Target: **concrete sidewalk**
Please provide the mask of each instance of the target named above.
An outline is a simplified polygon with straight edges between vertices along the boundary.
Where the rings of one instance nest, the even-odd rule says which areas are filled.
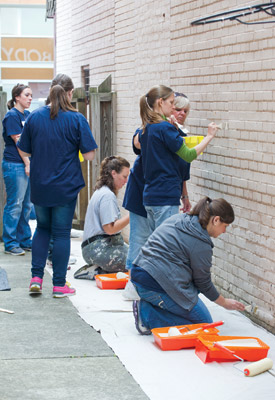
[[[68,400],[81,399],[143,400],[148,398],[112,351],[98,333],[80,318],[71,302],[67,298],[61,299],[52,299],[52,288],[51,277],[46,271],[43,283],[43,294],[35,297],[28,294],[30,275],[31,254],[18,257],[4,254],[3,243],[0,247],[0,267],[6,270],[12,291],[0,291],[0,307],[6,309],[14,311],[14,315],[0,312],[0,399],[5,400],[64,399]]]

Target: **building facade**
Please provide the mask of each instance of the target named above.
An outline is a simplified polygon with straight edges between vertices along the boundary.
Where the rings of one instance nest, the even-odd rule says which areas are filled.
[[[53,20],[45,18],[46,14],[46,0],[0,0],[0,34],[1,48],[0,71],[0,79],[3,90],[7,92],[9,100],[12,87],[18,83],[28,84],[32,88],[33,94],[33,99],[31,110],[43,103],[48,94],[49,86],[54,74],[54,29]]]
[[[192,163],[190,181],[188,185],[190,198],[193,204],[206,195],[214,198],[223,197],[233,205],[237,217],[228,232],[215,241],[213,273],[213,279],[223,295],[236,298],[247,304],[254,303],[258,307],[257,312],[249,317],[275,332],[275,264],[275,169],[274,165],[275,143],[275,24],[243,25],[234,20],[191,27],[191,22],[201,17],[247,6],[247,1],[188,0],[184,2],[177,0],[78,0],[57,0],[56,5],[56,72],[66,73],[72,77],[76,87],[84,86],[83,71],[87,70],[90,86],[97,86],[110,74],[112,78],[112,89],[116,92],[117,102],[116,123],[117,153],[133,162],[135,157],[132,153],[131,138],[134,131],[140,125],[139,110],[139,98],[155,84],[165,84],[187,95],[192,103],[188,124],[191,134],[206,134],[208,122],[224,123],[225,128],[217,136],[201,157]],[[245,20],[260,22],[274,17],[260,13]]]

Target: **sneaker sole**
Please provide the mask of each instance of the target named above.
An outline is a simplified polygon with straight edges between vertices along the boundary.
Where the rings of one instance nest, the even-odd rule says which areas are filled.
[[[9,254],[15,256],[21,256],[25,255],[25,251],[21,253],[17,254],[13,253],[9,251],[4,251],[5,254]]]
[[[72,296],[76,294],[77,293],[69,293],[65,294],[61,293],[54,293],[53,296],[53,298],[60,298]]]
[[[32,286],[29,290],[29,294],[40,294],[42,293],[42,289],[38,286]]]

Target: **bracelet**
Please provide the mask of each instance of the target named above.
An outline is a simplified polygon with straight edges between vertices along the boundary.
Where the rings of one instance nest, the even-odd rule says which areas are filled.
[[[183,199],[189,199],[189,196],[188,195],[184,195],[180,198]]]

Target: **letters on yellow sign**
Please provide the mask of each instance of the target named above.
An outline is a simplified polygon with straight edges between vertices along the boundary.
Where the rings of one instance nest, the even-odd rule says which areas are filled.
[[[2,51],[5,56],[6,54],[6,61],[13,61],[13,60],[26,62],[30,61],[47,62],[53,61],[50,53],[45,51],[41,52],[35,49],[31,49],[29,50],[22,48],[15,49],[11,47],[11,48],[7,49],[4,47],[2,47]]]

